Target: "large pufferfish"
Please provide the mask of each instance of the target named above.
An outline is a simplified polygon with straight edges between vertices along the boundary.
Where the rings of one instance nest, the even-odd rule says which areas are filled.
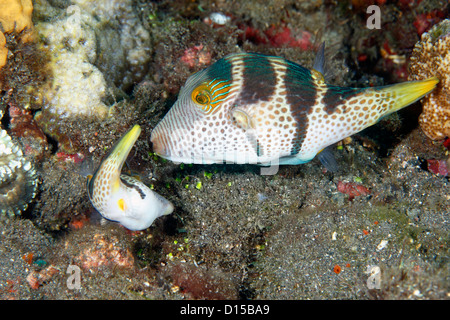
[[[139,125],[134,125],[117,143],[101,163],[96,171],[92,176],[88,176],[87,187],[90,200],[93,205],[97,210],[105,219],[118,222],[128,229],[133,231],[146,229],[151,225],[156,218],[172,213],[174,209],[173,204],[152,190],[136,178],[121,173],[122,168],[132,147],[142,131]]]
[[[339,87],[325,83],[323,75],[324,51],[322,45],[317,54],[313,69],[309,70],[284,58],[253,53],[240,53],[228,55],[205,69],[194,74],[188,78],[174,105],[154,129],[151,136],[154,152],[164,158],[177,162],[202,164],[221,163],[245,163],[267,165],[273,164],[290,165],[306,163],[327,147],[376,123],[380,118],[390,114],[416,101],[434,89],[439,80],[435,77],[420,81],[411,81],[382,87],[356,88]]]

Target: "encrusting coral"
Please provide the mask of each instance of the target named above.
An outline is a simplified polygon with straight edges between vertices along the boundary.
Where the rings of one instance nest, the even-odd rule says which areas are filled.
[[[0,33],[0,68],[4,66],[6,63],[6,62],[8,51],[6,47],[6,39],[3,33],[1,31]]]
[[[42,112],[54,114],[62,118],[81,115],[103,118],[107,115],[109,109],[102,101],[105,95],[106,87],[105,79],[101,73],[93,64],[97,56],[96,51],[96,46],[93,18],[76,6],[69,6],[66,10],[66,16],[57,21],[39,23],[36,27],[40,37],[45,40],[44,48],[52,52],[50,66],[53,71],[53,79],[50,88],[43,88],[43,94],[44,106]]]
[[[147,74],[148,62],[150,58],[150,34],[144,28],[131,0],[97,1],[73,0],[69,6],[59,10],[59,14],[52,16],[46,14],[50,11],[36,4],[35,14],[47,17],[36,24],[36,33],[41,41],[44,52],[48,52],[50,60],[48,67],[52,72],[52,79],[46,85],[39,87],[38,100],[42,105],[41,110],[35,115],[35,119],[44,132],[57,141],[61,151],[72,153],[79,152],[80,140],[71,125],[84,121],[88,123],[114,121],[114,113],[119,102],[128,95],[122,90],[129,90]]]
[[[43,41],[43,49],[50,53],[48,67],[52,73],[52,80],[48,82],[39,89],[38,98],[42,105],[42,109],[35,115],[35,119],[43,131],[57,140],[63,150],[73,152],[71,139],[61,129],[64,120],[77,118],[81,116],[94,119],[105,119],[109,111],[109,107],[103,102],[107,89],[105,78],[98,68],[93,64],[97,57],[95,32],[92,26],[96,24],[92,17],[75,5],[70,5],[60,19],[50,22],[41,22],[36,25],[37,34]]]
[[[450,76],[449,72],[450,68],[450,20],[446,19],[435,26],[426,33],[423,34],[421,40],[415,46],[411,59],[411,63],[409,67],[409,80],[420,80],[435,76],[439,78],[440,82],[434,91],[422,99],[423,111],[419,119],[420,126],[424,133],[432,140],[442,140],[450,136]]]
[[[26,28],[32,30],[33,26],[31,18],[33,7],[31,0],[0,0],[0,22],[1,26],[0,39],[0,68],[5,65],[8,53],[6,46],[6,41],[4,33],[19,32],[23,31]],[[22,41],[27,41],[31,36],[31,32],[22,38]]]

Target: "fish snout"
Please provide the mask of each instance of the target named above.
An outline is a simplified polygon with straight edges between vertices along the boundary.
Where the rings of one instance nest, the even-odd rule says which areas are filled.
[[[153,152],[162,157],[166,157],[170,155],[170,153],[167,145],[167,141],[164,137],[164,133],[160,132],[160,130],[156,130],[159,128],[157,126],[153,131],[150,139],[152,143],[153,147]]]

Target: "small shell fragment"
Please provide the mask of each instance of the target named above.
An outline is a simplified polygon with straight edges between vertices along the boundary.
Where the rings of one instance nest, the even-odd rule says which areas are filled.
[[[231,20],[230,17],[222,13],[216,12],[212,13],[207,17],[203,21],[209,25],[218,26],[223,26],[225,25]]]
[[[383,240],[378,244],[377,249],[377,251],[381,251],[382,250],[387,246],[388,242],[388,240]]]
[[[332,237],[331,240],[335,241],[336,240],[337,232],[336,231],[332,233]]]
[[[210,15],[210,19],[215,23],[219,25],[223,25],[227,24],[230,20],[230,17],[229,17],[222,13],[215,12]]]

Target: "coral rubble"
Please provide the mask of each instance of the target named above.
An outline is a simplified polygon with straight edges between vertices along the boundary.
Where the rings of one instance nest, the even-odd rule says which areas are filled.
[[[410,73],[409,80],[421,80],[432,76],[436,76],[441,80],[437,88],[430,94],[422,100],[423,106],[423,111],[419,119],[420,126],[424,133],[432,140],[441,140],[450,137],[450,77],[449,73],[450,63],[450,20],[446,19],[432,28],[429,32],[423,34],[420,41],[416,44],[411,58]]]

